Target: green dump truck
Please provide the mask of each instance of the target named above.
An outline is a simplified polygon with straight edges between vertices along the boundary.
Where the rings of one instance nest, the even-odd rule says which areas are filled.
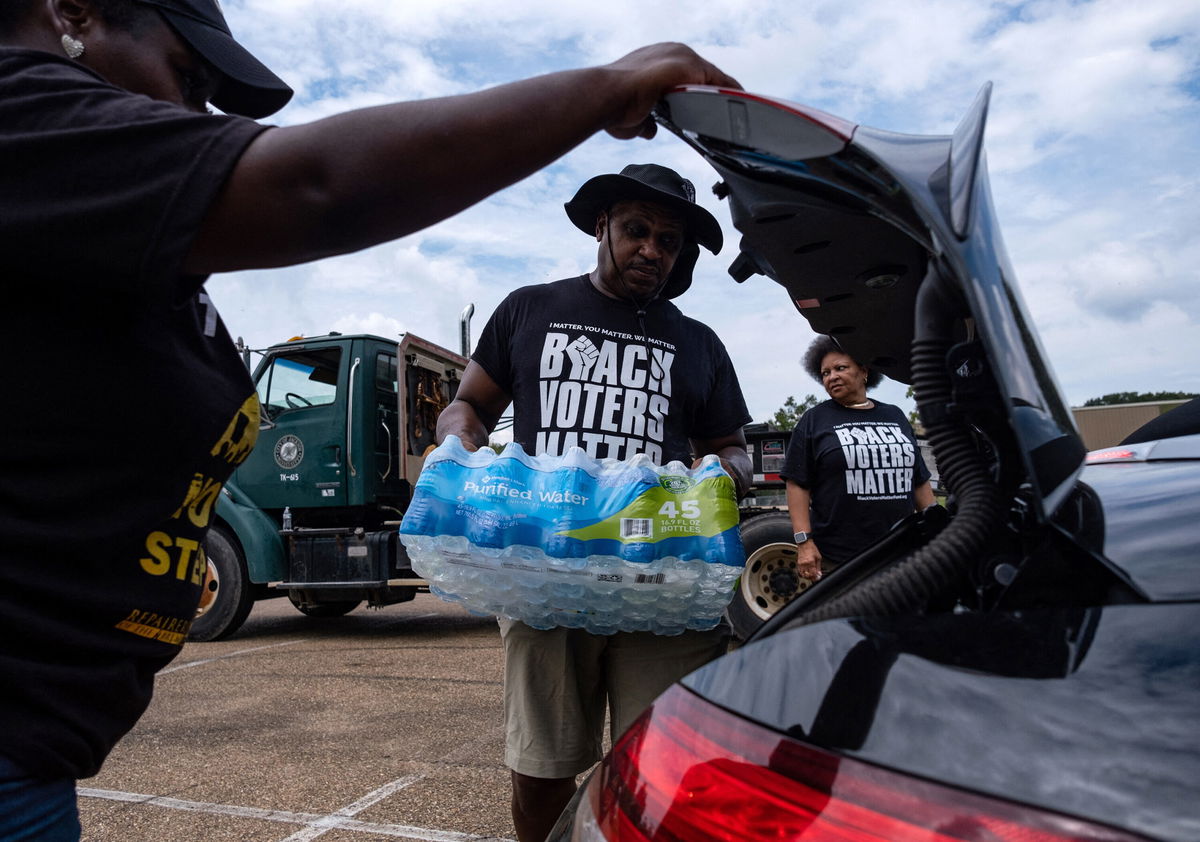
[[[302,613],[315,617],[340,616],[364,602],[379,606],[410,600],[424,583],[414,574],[397,532],[427,450],[433,444],[438,413],[454,398],[467,358],[409,333],[397,341],[369,335],[331,335],[293,340],[267,348],[253,373],[262,410],[258,444],[222,490],[206,545],[208,572],[199,612],[189,635],[192,640],[217,640],[238,630],[256,599],[287,596]]]
[[[288,341],[266,348],[253,373],[262,410],[258,445],[222,489],[206,545],[208,569],[200,610],[189,634],[191,640],[216,641],[237,631],[258,599],[286,596],[303,613],[312,617],[339,617],[363,603],[378,607],[410,600],[426,583],[414,574],[397,531],[428,450],[434,443],[437,417],[455,395],[468,358],[409,333],[396,341],[369,335],[330,335]],[[779,472],[789,434],[761,424],[746,427],[748,447],[754,466],[754,492],[741,502],[741,530],[748,563],[728,612],[737,635],[744,637],[810,583],[796,574],[795,553]],[[462,347],[468,346],[469,307],[462,318]]]

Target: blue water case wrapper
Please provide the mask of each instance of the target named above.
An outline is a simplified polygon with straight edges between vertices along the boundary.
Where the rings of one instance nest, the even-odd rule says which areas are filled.
[[[577,447],[560,456],[530,456],[517,444],[509,444],[499,456],[488,447],[470,453],[452,435],[428,456],[399,531],[416,573],[426,579],[434,593],[478,613],[505,615],[538,628],[575,627],[602,634],[624,631],[652,631],[663,635],[713,627],[719,622],[744,563],[734,485],[714,455],[692,469],[676,461],[659,467],[642,454],[629,460],[596,460]]]

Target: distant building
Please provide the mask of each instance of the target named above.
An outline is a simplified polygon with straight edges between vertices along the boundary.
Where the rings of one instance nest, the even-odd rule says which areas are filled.
[[[1089,451],[1111,447],[1120,443],[1124,438],[1144,424],[1156,417],[1189,401],[1188,399],[1107,405],[1101,406],[1072,408],[1072,412],[1085,446]]]
[[[917,442],[921,455],[926,466],[930,473],[930,483],[935,492],[941,493],[947,490],[943,487],[931,443],[922,435],[917,436]]]

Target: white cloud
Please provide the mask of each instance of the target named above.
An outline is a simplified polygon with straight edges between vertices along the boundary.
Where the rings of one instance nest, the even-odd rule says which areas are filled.
[[[334,332],[345,334],[370,334],[387,338],[397,339],[401,335],[408,332],[404,323],[390,316],[376,312],[371,312],[362,317],[356,313],[341,317],[333,325]]]
[[[606,61],[654,40],[684,40],[758,93],[800,101],[878,128],[915,133],[949,133],[985,80],[995,83],[987,140],[997,210],[1024,295],[1070,402],[1114,391],[1200,390],[1200,374],[1190,362],[1200,356],[1200,205],[1194,198],[1200,182],[1200,4],[1163,0],[1032,0],[801,0],[716,0],[705,4],[620,0],[599,4],[520,0],[500,5],[480,0],[336,0],[225,0],[226,13],[239,38],[298,88],[298,99],[278,116],[281,123],[297,123],[361,105],[457,93],[543,71]],[[725,272],[739,241],[725,208],[708,192],[717,174],[681,142],[662,133],[653,141],[620,142],[598,135],[553,165],[459,215],[403,241],[303,267],[216,277],[208,284],[232,332],[257,345],[335,330],[411,331],[457,349],[458,314],[469,301],[476,304],[474,335],[505,294],[518,286],[586,271],[594,265],[595,242],[567,222],[561,205],[587,177],[635,162],[665,162],[694,180],[701,200],[725,226],[726,250],[700,260],[695,288],[679,301],[685,311],[712,325],[732,352],[755,420],[767,418],[788,396],[819,392],[796,362],[812,334],[778,287],[761,277],[736,286]],[[882,399],[904,403],[902,385],[880,391]],[[530,115],[528,132],[538,132],[538,115]]]

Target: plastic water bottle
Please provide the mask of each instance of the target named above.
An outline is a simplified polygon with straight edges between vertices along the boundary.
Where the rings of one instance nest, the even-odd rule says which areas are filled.
[[[476,613],[499,614],[524,621],[535,628],[570,627],[607,635],[618,631],[648,631],[668,635],[716,626],[728,602],[744,562],[733,485],[714,455],[693,470],[677,462],[658,467],[643,455],[627,461],[592,459],[577,447],[561,457],[530,456],[514,443],[498,456],[490,448],[468,453],[453,436],[426,458],[426,463],[400,531],[416,572],[430,582],[431,591]]]

